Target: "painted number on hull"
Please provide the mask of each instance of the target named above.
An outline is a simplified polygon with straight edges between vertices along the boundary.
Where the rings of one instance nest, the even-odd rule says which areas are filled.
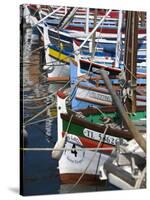
[[[93,131],[89,129],[85,128],[83,131],[83,134],[87,137],[91,139],[99,141],[101,140],[103,142],[108,144],[115,145],[119,142],[121,142],[121,144],[125,144],[128,142],[124,139],[113,136],[107,135],[106,134],[104,139],[104,134],[99,132]]]

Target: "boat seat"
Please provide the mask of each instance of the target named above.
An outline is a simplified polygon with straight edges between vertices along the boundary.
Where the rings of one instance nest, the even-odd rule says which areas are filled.
[[[135,165],[141,170],[143,169],[146,164],[146,160],[140,156],[136,154],[132,153],[122,153],[121,155],[120,153],[117,159],[117,162],[118,166],[127,166],[131,165],[131,159],[133,158],[135,162]]]

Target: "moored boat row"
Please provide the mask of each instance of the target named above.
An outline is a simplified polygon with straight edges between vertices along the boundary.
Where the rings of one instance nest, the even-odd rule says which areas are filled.
[[[65,87],[58,89],[55,93],[55,99],[57,103],[57,140],[52,153],[52,157],[59,160],[59,172],[62,183],[74,183],[78,182],[88,184],[99,181],[108,179],[111,183],[122,189],[128,189],[135,188],[138,184],[139,179],[145,167],[145,136],[143,137],[146,131],[146,66],[146,26],[142,25],[146,23],[145,19],[141,22],[141,13],[136,12],[105,10],[71,8],[57,7],[45,7],[39,6],[38,8],[33,5],[26,5],[25,7],[30,13],[33,28],[37,29],[43,38],[44,46],[45,63],[43,67],[47,74],[47,79],[50,84],[61,84],[65,81]],[[139,151],[132,153],[132,145],[138,147]],[[120,151],[118,155],[118,147],[127,151],[124,154]],[[138,174],[132,172],[138,168]],[[138,127],[137,124],[143,124]],[[119,164],[120,157],[122,159]],[[129,38],[134,35],[132,39]],[[140,150],[140,157],[138,154]],[[141,165],[138,163],[142,161]]]

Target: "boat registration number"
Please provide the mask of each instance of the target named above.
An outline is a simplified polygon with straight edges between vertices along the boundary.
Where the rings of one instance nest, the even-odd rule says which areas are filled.
[[[111,136],[107,134],[106,133],[104,138],[104,134],[99,132],[98,132],[85,128],[83,131],[84,136],[88,137],[89,138],[94,140],[101,141],[104,143],[110,144],[112,145],[116,145],[118,142],[123,145],[126,144],[127,144],[127,140],[123,139],[124,138],[120,138],[113,136]]]

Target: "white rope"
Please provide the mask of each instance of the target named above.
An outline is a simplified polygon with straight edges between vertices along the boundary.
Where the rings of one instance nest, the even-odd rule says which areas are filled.
[[[55,10],[44,17],[35,24],[33,25],[36,26],[45,20],[52,15],[58,11],[62,8],[64,7],[61,7],[63,6],[59,7]]]
[[[110,150],[114,150],[115,148],[116,147],[112,148],[114,147],[106,148],[100,148],[94,147],[96,148],[76,148],[77,151],[87,151],[85,150],[90,151],[88,150],[93,151],[94,151],[98,149],[98,151]],[[55,149],[53,148],[22,148],[19,150],[28,151],[52,151]],[[56,148],[55,151],[70,151],[73,149],[71,148]]]
[[[25,102],[36,101],[40,101],[48,98],[49,96],[50,95],[38,98],[26,99],[22,100]]]
[[[104,112],[103,113],[101,109],[93,105],[90,107],[92,107],[98,110],[103,116],[104,117],[106,117],[105,113]]]
[[[28,123],[24,126],[28,126],[39,123],[50,119],[51,121],[51,119],[55,119],[57,117],[52,117],[48,118],[40,120],[35,121],[35,122]]]
[[[68,123],[68,125],[66,129],[64,137],[66,137],[68,133],[69,128],[73,117],[73,114],[72,114]]]
[[[41,115],[43,113],[48,109],[51,107],[53,107],[56,103],[57,102],[53,102],[53,103],[49,105],[40,112],[35,115],[24,123],[25,126],[28,122],[29,122]]]

